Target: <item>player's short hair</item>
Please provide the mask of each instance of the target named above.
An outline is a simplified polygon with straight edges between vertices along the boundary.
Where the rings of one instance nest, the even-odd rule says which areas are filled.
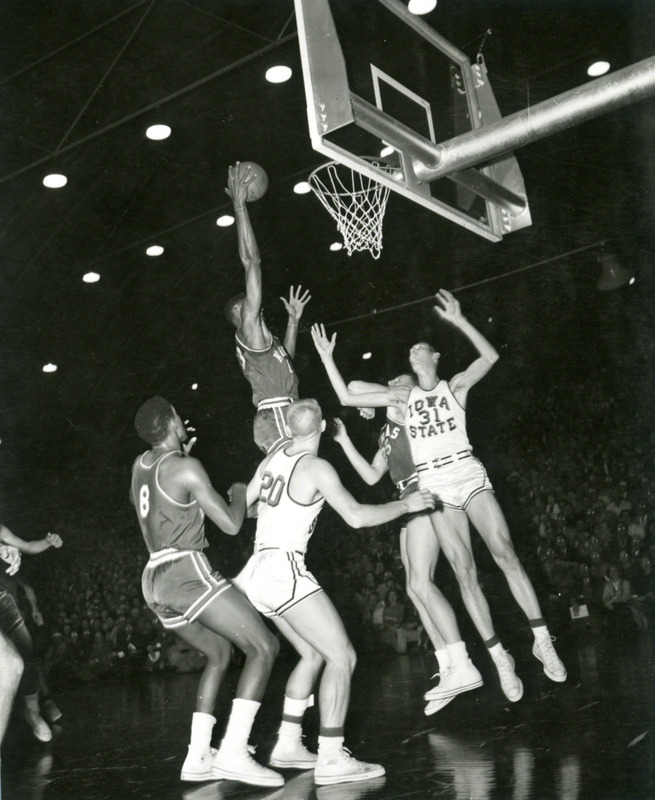
[[[314,399],[311,398],[299,400],[291,404],[287,413],[287,424],[291,433],[294,438],[308,436],[321,431],[322,413],[319,403]]]
[[[157,444],[165,438],[168,432],[169,423],[174,417],[174,408],[165,398],[157,395],[145,401],[140,407],[135,416],[134,425],[138,436],[152,446]]]
[[[235,310],[241,308],[246,297],[245,293],[240,293],[230,298],[225,304],[224,309],[225,317],[229,323],[234,324],[234,318]]]

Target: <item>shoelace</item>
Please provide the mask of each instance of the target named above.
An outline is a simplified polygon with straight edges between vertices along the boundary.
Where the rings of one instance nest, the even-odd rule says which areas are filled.
[[[551,642],[556,641],[556,637],[552,636],[546,637],[539,637],[538,644],[542,654],[547,662],[549,669],[555,668],[559,668],[560,664],[560,660]]]
[[[502,656],[500,656],[496,662],[501,680],[506,679],[516,683],[517,677],[515,673],[508,652],[503,652]]]

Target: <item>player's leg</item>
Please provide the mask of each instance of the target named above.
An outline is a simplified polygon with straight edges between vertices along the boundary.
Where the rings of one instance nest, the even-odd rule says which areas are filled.
[[[205,742],[211,738],[211,732],[215,719],[212,714],[222,679],[229,664],[232,643],[244,653],[245,657],[226,730],[218,753],[202,759],[200,764],[190,754],[181,775],[186,780],[201,780],[228,778],[256,785],[269,786],[283,785],[282,777],[254,761],[247,750],[248,740],[279,646],[276,638],[267,628],[259,615],[246,598],[236,589],[230,585],[210,601],[198,615],[196,620],[178,631],[180,636],[207,656],[208,662],[203,672],[198,690],[196,711],[192,725],[192,742],[195,722],[203,732],[198,734],[199,741]]]
[[[23,660],[7,636],[0,629],[0,674],[2,678],[0,682],[0,745],[3,740],[14,699],[23,673],[24,664]]]
[[[24,661],[24,671],[19,691],[23,696],[25,703],[25,718],[32,730],[34,735],[39,741],[48,742],[52,739],[52,731],[40,713],[39,675],[37,658],[32,637],[16,605],[14,614],[15,622],[12,626],[5,629],[8,636]]]
[[[472,498],[467,508],[467,514],[485,542],[498,566],[502,569],[511,592],[526,616],[533,631],[535,638],[533,653],[543,663],[545,674],[554,681],[560,682],[566,680],[566,670],[555,651],[533,586],[513,547],[508,526],[503,513],[495,496],[492,491],[483,491]]]
[[[380,765],[368,764],[355,759],[343,748],[345,720],[350,698],[351,677],[356,663],[356,655],[339,614],[325,592],[321,591],[309,596],[286,611],[282,617],[297,634],[323,657],[325,665],[319,688],[319,705],[320,723],[318,759],[315,771],[316,784],[328,784],[369,779],[383,775],[385,771]]]
[[[406,552],[408,585],[416,596],[430,619],[432,628],[438,629],[442,647],[434,647],[440,670],[440,680],[438,685],[426,693],[425,697],[428,702],[425,712],[429,714],[435,713],[458,694],[482,686],[482,677],[470,660],[465,643],[462,639],[452,607],[434,583],[433,578],[439,554],[439,543],[429,515],[420,515],[409,520],[405,537],[404,548]],[[401,539],[401,555],[403,549]]]
[[[480,586],[472,551],[468,519],[466,513],[462,510],[445,506],[443,510],[430,515],[435,530],[444,553],[452,567],[460,587],[463,601],[494,662],[499,674],[502,689],[509,700],[513,702],[520,700],[523,694],[523,684],[514,672],[514,663],[512,657],[504,650],[494,629],[488,604]]]
[[[314,769],[318,757],[305,748],[302,742],[302,719],[306,710],[313,701],[314,687],[325,662],[320,653],[306,641],[281,617],[273,617],[272,620],[281,632],[299,654],[300,659],[291,674],[286,684],[282,718],[276,743],[271,754],[269,763],[273,766],[283,768]]]

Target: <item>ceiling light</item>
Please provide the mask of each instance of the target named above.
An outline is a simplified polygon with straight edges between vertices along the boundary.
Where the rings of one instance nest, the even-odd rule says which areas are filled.
[[[372,353],[371,352],[367,352],[362,355],[362,359],[364,360],[368,360],[372,357]]]
[[[437,4],[437,0],[409,0],[408,7],[409,12],[416,15],[423,15],[433,11]]]
[[[97,283],[100,279],[100,275],[95,272],[91,271],[83,275],[82,280],[86,283]]]
[[[342,249],[344,245],[340,242],[334,242],[330,245],[329,249],[332,251],[338,251]]]
[[[311,188],[308,182],[304,181],[298,183],[293,187],[293,191],[297,194],[305,194],[311,191]]]
[[[167,139],[171,134],[171,129],[169,126],[162,124],[155,124],[147,128],[146,133],[147,138],[157,141]]]
[[[43,178],[43,185],[49,188],[61,188],[67,184],[67,177],[62,174],[49,174]]]
[[[272,83],[282,83],[287,81],[291,78],[292,70],[288,66],[278,65],[270,68],[266,71],[265,76],[266,80]]]
[[[149,256],[154,257],[162,255],[164,251],[163,247],[158,245],[154,245],[146,248],[146,254]]]
[[[393,154],[394,153],[394,149],[391,145],[386,145],[380,152],[380,157],[387,157]]]
[[[589,66],[587,70],[587,74],[592,77],[597,77],[602,75],[608,72],[610,68],[609,62],[605,61],[598,61]]]
[[[216,224],[221,227],[228,227],[234,224],[235,220],[233,216],[228,214],[220,216],[217,220]]]
[[[53,373],[57,371],[57,364],[47,363],[42,367],[42,371],[45,373]]]
[[[198,389],[198,383],[193,383],[191,387],[192,390],[194,391]]]

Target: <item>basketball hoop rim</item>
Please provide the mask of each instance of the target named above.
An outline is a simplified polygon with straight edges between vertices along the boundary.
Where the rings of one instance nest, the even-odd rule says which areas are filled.
[[[330,167],[341,168],[351,173],[358,173],[362,178],[367,178],[382,188],[388,188],[371,177],[360,172],[356,169],[337,160],[331,160],[320,165],[313,170],[309,175],[307,180],[312,190],[317,191],[312,182],[318,175],[321,181],[320,174],[327,171]],[[370,162],[390,175],[395,171],[400,169],[400,167],[387,164],[380,160],[380,157],[372,156],[361,156],[362,160]],[[326,190],[326,187],[321,187],[320,191],[324,194],[336,197],[346,197],[355,194],[367,194],[371,191],[375,191],[375,187],[362,188],[355,191],[349,191],[339,192]]]

